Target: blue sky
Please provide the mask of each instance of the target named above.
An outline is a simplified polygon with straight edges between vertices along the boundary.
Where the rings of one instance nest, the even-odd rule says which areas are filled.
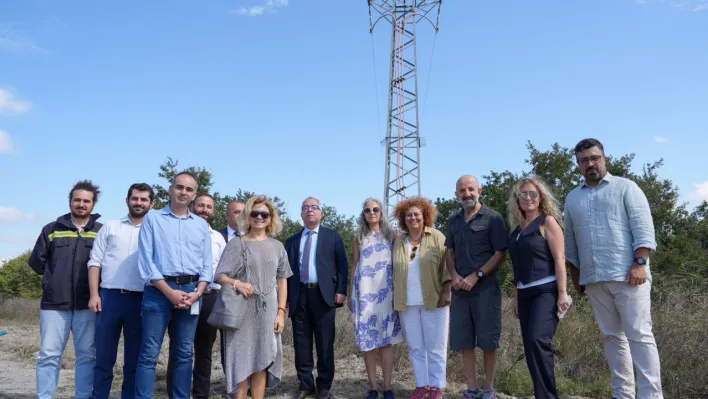
[[[314,195],[348,215],[356,213],[364,197],[383,195],[385,111],[386,106],[390,29],[379,25],[371,41],[367,8],[363,0],[323,0],[99,1],[0,0],[0,259],[30,249],[43,225],[68,211],[68,190],[75,181],[88,178],[99,184],[103,192],[96,209],[106,221],[124,215],[126,188],[133,182],[159,183],[158,166],[170,155],[184,166],[206,166],[214,173],[217,191],[226,194],[242,189],[282,197],[293,212],[305,196]],[[644,1],[629,0],[491,1],[445,0],[432,65],[429,72],[434,33],[430,28],[419,29],[420,91],[426,101],[421,113],[423,195],[451,197],[457,177],[465,173],[482,175],[491,170],[523,170],[527,139],[543,149],[556,142],[569,147],[588,135],[602,140],[609,154],[637,153],[635,167],[664,157],[662,175],[673,179],[687,202],[708,199],[708,173],[703,163],[708,145],[708,0]]]

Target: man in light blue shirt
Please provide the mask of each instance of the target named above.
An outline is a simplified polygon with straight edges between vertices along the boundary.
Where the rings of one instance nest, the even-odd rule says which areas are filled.
[[[649,204],[645,195],[634,181],[608,174],[603,145],[595,139],[584,139],[574,149],[579,168],[585,179],[584,183],[569,193],[565,206],[565,254],[575,286],[581,296],[587,294],[600,329],[605,338],[605,350],[612,377],[613,399],[635,399],[635,383],[633,363],[637,370],[638,394],[639,399],[663,398],[661,385],[660,360],[652,330],[651,309],[651,274],[649,270],[649,257],[656,249],[655,232]]]
[[[196,198],[198,186],[196,177],[187,171],[176,175],[169,189],[170,203],[165,209],[149,211],[140,230],[138,267],[142,277],[147,283],[144,290],[142,309],[143,321],[143,340],[137,368],[135,398],[153,398],[156,364],[168,325],[173,319],[175,356],[173,398],[178,399],[190,399],[192,377],[192,349],[198,318],[200,305],[199,300],[213,275],[210,228],[206,221],[190,212],[189,205]]]
[[[318,279],[316,265],[316,258],[317,248],[320,226],[318,223],[317,226],[311,229],[305,226],[301,234],[301,239],[299,251],[299,264],[301,265],[301,269],[307,267],[308,268],[307,279],[309,281],[300,281],[303,283],[313,284],[318,283]],[[311,246],[309,256],[310,261],[304,264],[303,261],[307,239],[310,234],[311,236]],[[301,270],[301,275],[305,274]]]

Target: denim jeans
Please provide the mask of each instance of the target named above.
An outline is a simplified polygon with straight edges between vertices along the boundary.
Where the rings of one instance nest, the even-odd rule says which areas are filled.
[[[146,285],[143,297],[142,310],[143,330],[142,335],[142,345],[137,367],[135,389],[135,399],[151,399],[153,395],[157,362],[165,334],[170,321],[174,319],[174,331],[175,363],[173,375],[174,384],[173,391],[175,399],[190,399],[192,372],[192,347],[199,315],[190,315],[190,309],[175,309],[173,304],[156,287]],[[182,284],[166,282],[171,288],[188,293],[195,291],[196,283]]]
[[[143,295],[139,293],[122,293],[118,289],[102,289],[100,294],[102,307],[102,311],[97,314],[96,321],[96,365],[94,370],[93,391],[92,399],[108,399],[109,397],[114,376],[113,371],[116,362],[118,346],[122,329],[124,340],[124,357],[122,391],[122,399],[132,398],[134,393],[137,362],[141,347],[142,333],[141,308]]]
[[[81,399],[90,398],[92,389],[95,360],[95,347],[94,343],[95,325],[95,316],[90,309],[69,311],[40,310],[40,352],[36,367],[37,394],[39,399],[48,399],[54,397],[58,382],[61,358],[69,338],[69,332],[73,334],[76,357],[75,370],[75,398]]]

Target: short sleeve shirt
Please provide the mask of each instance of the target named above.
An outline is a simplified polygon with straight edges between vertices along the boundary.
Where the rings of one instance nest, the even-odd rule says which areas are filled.
[[[451,218],[449,230],[445,242],[445,246],[454,250],[455,258],[455,267],[458,274],[464,278],[480,269],[496,252],[506,250],[508,245],[508,235],[503,216],[483,204],[481,208],[469,221],[465,221],[463,210]],[[473,291],[481,291],[487,287],[500,284],[497,272],[493,272],[479,281]]]

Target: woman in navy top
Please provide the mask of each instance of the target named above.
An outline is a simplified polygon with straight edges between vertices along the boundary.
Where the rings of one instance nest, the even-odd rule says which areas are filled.
[[[516,183],[508,202],[508,219],[512,230],[508,250],[513,263],[515,291],[514,306],[515,317],[519,318],[527,363],[534,385],[534,391],[536,399],[558,398],[554,372],[554,359],[551,345],[559,320],[557,313],[564,313],[571,303],[566,289],[566,274],[563,232],[560,223],[560,213],[558,202],[542,180],[535,177],[527,177]]]

